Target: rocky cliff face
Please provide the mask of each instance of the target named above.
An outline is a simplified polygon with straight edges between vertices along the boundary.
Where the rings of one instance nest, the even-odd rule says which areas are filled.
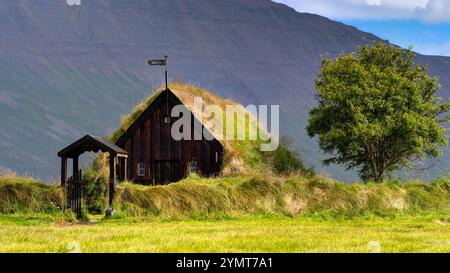
[[[321,155],[315,141],[307,137],[304,128],[308,111],[315,103],[313,81],[318,71],[321,56],[334,56],[342,51],[354,51],[359,45],[379,39],[375,36],[316,15],[298,13],[289,7],[266,0],[82,0],[80,6],[69,6],[65,0],[0,0],[0,152],[0,168],[7,168],[45,178],[58,177],[59,165],[55,154],[58,150],[76,138],[87,133],[107,135],[119,124],[120,116],[128,111],[163,80],[162,70],[148,66],[145,60],[169,54],[171,78],[193,83],[216,91],[220,96],[232,98],[244,104],[279,104],[281,109],[281,131],[295,141],[306,163],[344,180],[352,179],[352,175],[337,167],[325,168],[320,166]],[[450,79],[445,77],[450,70],[450,58],[419,56],[419,62],[430,64],[431,72],[440,76],[445,89],[440,96],[450,98]],[[446,167],[445,163],[434,169],[435,174]]]

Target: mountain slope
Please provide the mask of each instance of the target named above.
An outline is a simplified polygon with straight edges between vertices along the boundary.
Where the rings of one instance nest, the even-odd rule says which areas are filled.
[[[298,13],[289,7],[266,0],[108,0],[82,1],[82,6],[68,6],[64,0],[0,0],[0,151],[0,168],[8,168],[44,178],[57,177],[59,172],[56,152],[74,139],[87,133],[109,135],[119,123],[120,116],[149,94],[163,79],[162,70],[146,65],[146,59],[170,55],[170,79],[178,79],[217,91],[221,97],[229,97],[243,104],[279,104],[281,111],[281,131],[295,140],[305,162],[340,179],[351,180],[354,176],[338,167],[322,168],[320,164],[321,155],[315,140],[307,137],[304,128],[308,111],[315,103],[313,81],[318,71],[321,55],[335,56],[341,51],[354,51],[359,45],[379,39],[375,36],[316,15]],[[442,76],[441,82],[444,86],[441,96],[450,98],[450,80],[446,76],[450,70],[450,58],[418,56],[420,63],[430,63],[431,72]],[[444,163],[433,171],[438,173],[449,165]]]

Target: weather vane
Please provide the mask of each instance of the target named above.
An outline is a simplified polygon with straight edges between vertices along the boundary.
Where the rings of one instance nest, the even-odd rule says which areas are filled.
[[[168,90],[168,75],[167,64],[168,56],[166,55],[165,54],[164,59],[160,59],[152,60],[148,61],[148,64],[152,66],[165,66],[165,80],[166,90]]]

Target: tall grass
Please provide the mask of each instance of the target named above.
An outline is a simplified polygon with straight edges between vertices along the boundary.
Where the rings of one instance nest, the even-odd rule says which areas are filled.
[[[193,218],[232,217],[250,215],[275,215],[295,217],[302,215],[317,215],[348,218],[368,214],[387,216],[398,213],[412,213],[450,208],[450,179],[441,179],[429,184],[417,181],[413,181],[404,184],[394,181],[381,184],[359,184],[349,185],[318,177],[306,177],[296,176],[285,178],[274,176],[234,176],[206,179],[194,175],[180,182],[165,186],[142,186],[129,183],[118,184],[114,207],[118,209],[118,216],[160,216],[164,218]],[[63,192],[59,186],[49,186],[32,179],[9,174],[0,177],[0,214],[23,213],[52,213],[59,212],[62,204]],[[93,171],[84,173],[91,178],[91,184],[85,185],[84,204],[91,212],[103,213],[104,195],[103,185]]]
[[[306,178],[297,176],[285,179],[274,177],[233,177],[213,179],[190,178],[180,183],[164,186],[153,187],[139,186],[127,183],[120,185],[115,206],[127,215],[136,216],[189,217],[234,216],[265,214],[293,216],[312,214],[331,215],[337,217],[352,217],[369,213],[383,216],[393,213],[410,213],[447,208],[449,204],[450,181],[445,179],[429,184],[416,181],[404,184],[394,182],[383,184],[361,184],[349,185],[321,178]]]
[[[13,173],[9,172],[0,176],[0,213],[4,214],[17,213],[51,213],[58,212],[62,206],[63,202],[63,192],[61,188],[57,186],[50,186],[43,184],[36,180],[29,178],[20,177]]]

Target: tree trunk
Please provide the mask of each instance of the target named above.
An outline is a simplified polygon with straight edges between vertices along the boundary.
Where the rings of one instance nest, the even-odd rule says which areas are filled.
[[[384,180],[384,169],[383,169],[379,170],[379,171],[375,177],[375,183],[382,183]]]
[[[372,160],[371,164],[370,165],[370,176],[368,180],[377,183],[383,183],[385,171],[384,164],[377,164],[379,163],[375,160]]]

